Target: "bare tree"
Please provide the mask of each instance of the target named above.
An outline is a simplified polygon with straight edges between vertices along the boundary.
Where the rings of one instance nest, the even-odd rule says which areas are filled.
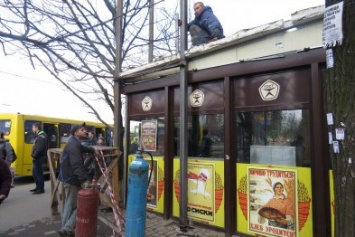
[[[107,125],[106,121],[92,104],[92,100],[101,100],[113,111],[114,107],[113,98],[113,77],[115,69],[115,41],[114,16],[117,0],[92,1],[62,0],[3,0],[0,4],[0,45],[4,55],[21,54],[29,59],[34,68],[40,65],[47,69],[61,84],[75,95],[86,106],[95,114],[99,120]],[[148,57],[141,57],[147,53],[148,31],[148,1],[138,0],[127,0],[123,2],[124,12],[122,17],[123,25],[122,33],[123,35],[122,62],[121,66],[123,70],[129,67],[142,65],[147,62]],[[174,30],[171,26],[173,19],[169,17],[165,8],[160,9],[158,0],[156,4],[158,11],[165,13],[166,19],[157,18],[156,27],[160,29],[155,39],[155,47],[160,51],[154,54],[159,55],[174,52],[173,45]]]

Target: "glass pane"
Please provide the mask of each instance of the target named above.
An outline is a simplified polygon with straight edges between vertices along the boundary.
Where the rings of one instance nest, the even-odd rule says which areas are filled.
[[[62,143],[67,143],[69,139],[70,135],[70,131],[71,125],[69,124],[59,124],[60,141]]]
[[[0,131],[3,131],[5,135],[9,135],[10,134],[11,126],[11,120],[0,120]]]
[[[247,112],[237,112],[236,117],[236,135],[237,162],[248,163],[273,164],[295,166],[310,166],[310,137],[309,114],[309,110],[279,110],[277,111]]]
[[[205,157],[224,158],[224,114],[213,114],[211,115],[192,115],[188,116],[188,156],[197,157]],[[174,155],[179,157],[180,151],[180,143],[179,139],[180,135],[180,117],[175,117],[175,122],[174,135],[175,139],[174,144]]]
[[[29,120],[25,121],[25,142],[28,143],[33,143],[35,138],[36,134],[35,135],[32,131],[32,125],[37,122],[41,122],[40,121],[36,121]]]
[[[164,119],[165,118],[161,117],[157,119],[146,119],[138,121],[139,120],[130,120],[130,139],[129,154],[136,154],[137,150],[143,149],[150,152],[154,156],[160,156],[164,155],[164,140],[165,136],[164,131]]]

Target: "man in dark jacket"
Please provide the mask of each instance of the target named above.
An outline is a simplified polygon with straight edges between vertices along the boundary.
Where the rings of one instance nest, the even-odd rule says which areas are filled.
[[[8,196],[10,191],[12,178],[11,172],[9,168],[3,159],[0,159],[0,205]]]
[[[188,29],[191,35],[192,41],[192,45],[197,45],[207,43],[221,39],[225,37],[223,33],[223,28],[217,17],[213,13],[211,7],[205,5],[201,2],[196,2],[194,5],[195,19],[188,24]]]
[[[60,169],[59,178],[63,183],[65,191],[66,197],[63,215],[62,220],[62,227],[58,232],[61,237],[74,236],[75,230],[77,197],[78,191],[82,188],[87,188],[91,187],[91,181],[92,179],[84,165],[83,153],[95,153],[97,148],[87,146],[83,145],[81,141],[86,138],[86,134],[85,123],[84,123],[80,125],[73,125],[70,130],[71,136],[68,141],[63,151],[60,163]]]
[[[98,145],[97,144],[97,140],[95,136],[95,133],[92,131],[91,130],[88,134],[88,138],[87,145],[92,146]]]
[[[36,186],[34,189],[30,190],[34,194],[41,194],[45,192],[44,189],[44,183],[43,166],[46,160],[47,154],[47,136],[44,131],[41,130],[41,123],[37,122],[32,125],[32,130],[34,134],[36,134],[32,150],[31,155],[33,159],[33,168],[32,170],[33,176],[35,180]]]
[[[12,176],[12,180],[11,187],[14,187],[14,171],[12,167],[11,169],[11,163],[12,163],[14,159],[14,155],[13,148],[11,144],[8,139],[5,139],[4,135],[6,134],[2,131],[0,131],[0,159],[3,159],[10,169]]]

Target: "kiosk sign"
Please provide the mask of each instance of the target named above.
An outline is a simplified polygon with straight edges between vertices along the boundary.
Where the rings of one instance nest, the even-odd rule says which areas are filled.
[[[343,1],[336,4],[329,6],[325,9],[323,23],[323,43],[325,47],[334,47],[337,43],[341,45],[342,44],[343,36],[342,25],[343,5]]]

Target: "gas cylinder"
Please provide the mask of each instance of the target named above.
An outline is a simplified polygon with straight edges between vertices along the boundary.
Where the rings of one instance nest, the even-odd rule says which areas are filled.
[[[75,237],[96,237],[97,231],[98,208],[99,202],[99,192],[95,189],[96,185],[96,181],[92,180],[92,185],[94,188],[86,188],[82,189],[78,192],[77,201],[77,209],[76,226]]]
[[[147,194],[148,182],[148,172],[149,166],[141,154],[137,154],[136,158],[132,162],[129,168],[128,182],[127,201],[126,219],[125,232],[125,237],[142,237],[145,235],[146,215]]]

